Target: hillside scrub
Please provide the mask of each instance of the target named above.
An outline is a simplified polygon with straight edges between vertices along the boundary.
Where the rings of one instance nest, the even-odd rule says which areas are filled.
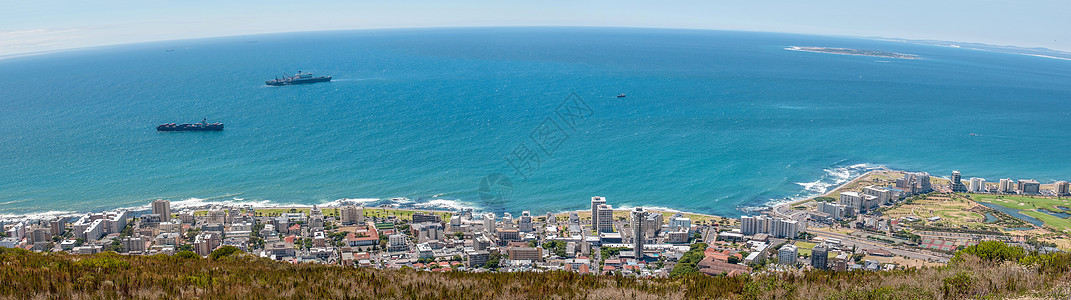
[[[1024,297],[1065,298],[1071,296],[1071,255],[1064,253],[1043,255],[1017,252],[998,242],[988,242],[962,250],[949,266],[929,268],[874,272],[857,271],[845,272],[811,271],[799,275],[777,274],[726,277],[691,274],[673,278],[639,279],[616,276],[596,276],[565,272],[523,273],[426,272],[413,270],[381,270],[313,264],[292,264],[272,261],[236,251],[220,252],[215,259],[182,255],[124,256],[109,252],[91,255],[71,255],[63,253],[34,253],[19,249],[0,249],[0,299],[44,298],[226,298],[230,299],[269,298],[364,299],[382,298],[437,299],[451,298],[542,299],[842,299],[943,299]]]

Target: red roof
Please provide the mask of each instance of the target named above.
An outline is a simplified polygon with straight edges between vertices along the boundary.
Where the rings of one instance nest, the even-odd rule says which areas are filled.
[[[585,274],[590,273],[590,269],[588,265],[584,264],[585,265],[580,265],[579,270],[579,271],[581,274]]]
[[[743,257],[738,253],[733,253],[729,250],[718,251],[713,248],[709,248],[704,251],[705,257],[711,258],[715,260],[723,261],[727,262],[728,257],[732,256],[736,256],[738,259]]]
[[[369,228],[368,230],[358,230],[354,234],[354,232],[347,233],[346,240],[349,241],[358,241],[377,240],[379,239],[379,235],[377,231],[373,228]],[[356,233],[362,233],[368,236],[365,237],[357,238]]]

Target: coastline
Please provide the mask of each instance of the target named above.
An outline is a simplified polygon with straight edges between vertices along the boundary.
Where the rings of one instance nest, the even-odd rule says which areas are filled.
[[[734,220],[737,218],[707,214],[684,211],[667,208],[639,206],[649,212],[656,212],[661,213],[664,215],[671,215],[679,213],[695,222],[704,222],[707,220]],[[591,218],[591,210],[572,210],[570,211],[563,211],[551,214],[560,219],[564,218],[568,219],[570,213],[576,213],[581,220]],[[632,209],[636,207],[631,207],[629,208],[615,208],[613,209],[615,216],[627,214]]]
[[[784,202],[771,206],[771,209],[775,211],[780,208],[793,206],[807,202],[819,197],[827,197],[846,187],[872,175],[878,172],[903,172],[901,171],[892,170],[881,166],[880,168],[867,171],[842,183],[832,187],[824,193],[811,196],[794,201]]]
[[[345,198],[318,204],[272,204],[267,201],[250,201],[245,203],[240,199],[214,202],[199,198],[189,198],[189,199],[172,202],[179,210],[188,209],[192,211],[199,211],[208,210],[215,206],[249,208],[256,210],[287,210],[291,209],[306,210],[310,209],[314,206],[324,209],[337,208],[344,204],[355,204],[366,209],[377,209],[439,213],[454,213],[466,208],[471,208],[480,214],[480,209],[460,200],[436,199],[432,201],[443,201],[451,203],[421,203],[414,207],[411,200],[404,198],[403,202],[368,206],[364,204],[395,200],[386,198]],[[824,193],[810,196],[797,200],[759,206],[767,210],[776,210],[781,207],[788,207],[811,200],[815,198],[829,195],[846,186],[854,183],[879,171],[893,171],[883,167],[877,169],[869,170],[832,187]],[[44,220],[58,218],[78,216],[99,211],[76,212],[70,211],[48,211],[44,212],[0,216],[0,221]],[[644,209],[671,215],[677,212],[694,219],[705,220],[736,219],[737,217],[696,212],[664,207],[656,207],[639,205]],[[151,206],[147,203],[142,205],[101,210],[106,211],[124,210],[139,213],[149,211]],[[567,218],[569,213],[576,212],[584,218],[590,218],[590,209],[549,212],[556,216]],[[633,207],[614,208],[615,213],[626,212]],[[526,210],[521,206],[517,211]],[[423,205],[431,207],[418,207]],[[406,206],[397,206],[401,204]]]

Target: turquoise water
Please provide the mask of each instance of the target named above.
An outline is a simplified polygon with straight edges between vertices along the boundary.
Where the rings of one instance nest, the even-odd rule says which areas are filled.
[[[235,37],[114,46],[0,60],[0,166],[0,215],[75,212],[139,206],[160,198],[191,203],[222,201],[256,204],[321,204],[343,199],[366,199],[370,205],[389,203],[392,197],[407,197],[404,206],[550,211],[586,208],[591,195],[606,196],[612,205],[661,207],[733,216],[741,209],[812,194],[876,166],[944,174],[958,168],[965,177],[1034,178],[1042,182],[1071,178],[1071,84],[1071,61],[860,39],[780,34],[687,30],[576,28],[481,28],[344,31]],[[522,143],[532,146],[529,138],[572,92],[589,108],[587,116],[557,133],[569,136],[554,143],[554,154],[520,176],[505,159]],[[915,54],[924,59],[907,60],[786,51],[788,45],[860,48]],[[262,81],[300,70],[335,76],[331,83],[269,88]],[[227,124],[224,132],[158,133],[153,128],[160,123],[197,121],[204,117]],[[493,172],[507,175],[513,190],[503,201],[480,198],[479,181]]]

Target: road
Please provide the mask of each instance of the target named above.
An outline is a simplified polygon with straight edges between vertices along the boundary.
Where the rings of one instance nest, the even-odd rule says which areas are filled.
[[[837,233],[833,233],[822,231],[817,231],[809,230],[807,232],[826,238],[833,238],[840,239],[842,245],[866,248],[877,248],[886,250],[893,254],[910,258],[947,263],[949,258],[945,255],[941,255],[934,253],[924,252],[920,250],[907,250],[873,243],[859,239],[855,237]]]

